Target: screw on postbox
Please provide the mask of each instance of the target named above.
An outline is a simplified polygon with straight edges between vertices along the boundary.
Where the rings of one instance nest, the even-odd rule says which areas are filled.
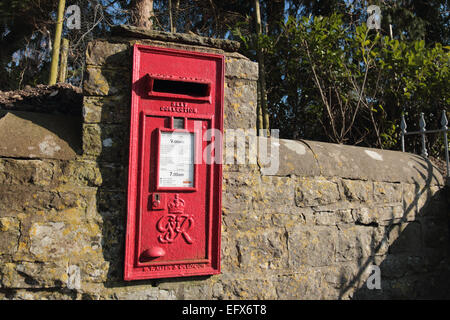
[[[222,55],[136,45],[134,47],[131,109],[127,217],[124,280],[131,280],[220,274],[220,237],[222,164],[204,160],[205,149],[214,152],[214,159],[222,159],[221,137],[215,137],[214,148],[208,146],[212,143],[211,132],[223,132],[224,59]]]

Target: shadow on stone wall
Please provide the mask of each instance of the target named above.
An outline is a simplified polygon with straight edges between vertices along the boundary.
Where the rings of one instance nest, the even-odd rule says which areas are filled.
[[[358,273],[349,281],[344,277],[340,280],[345,284],[340,291],[339,298],[343,298],[353,287],[360,287],[353,293],[353,299],[450,299],[450,269],[449,265],[450,249],[448,236],[450,227],[449,219],[450,191],[448,186],[439,190],[430,197],[430,183],[434,177],[431,163],[427,161],[428,167],[423,166],[423,162],[415,161],[428,172],[428,176],[417,170],[426,185],[415,184],[414,198],[408,206],[403,199],[405,208],[403,216],[399,219],[392,219],[384,228],[383,240],[381,242],[373,240],[371,255],[367,259],[360,258],[358,262],[360,267]],[[369,269],[371,265],[379,265],[381,289],[374,288],[375,281],[373,277],[369,281],[372,285],[370,290],[366,282],[369,275],[374,276],[376,271]],[[378,255],[384,243],[389,245],[387,255]]]
[[[72,159],[77,155],[81,155],[81,129],[82,121],[81,116],[44,114],[40,113],[24,111],[6,111],[0,110],[0,133],[2,137],[8,137],[8,139],[2,139],[2,153],[9,151],[8,156],[29,158],[45,158]]]
[[[81,89],[65,83],[58,83],[50,86],[40,85],[33,87],[27,86],[25,89],[5,92],[0,92],[0,136],[3,138],[0,143],[0,156],[23,158],[73,159],[77,155],[81,155],[82,96]]]

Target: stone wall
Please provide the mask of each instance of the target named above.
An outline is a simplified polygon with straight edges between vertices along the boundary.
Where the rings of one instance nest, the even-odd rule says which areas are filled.
[[[124,282],[123,277],[124,243],[126,220],[126,201],[131,69],[131,50],[134,43],[224,54],[226,59],[225,106],[225,129],[255,129],[257,65],[223,45],[213,48],[203,46],[204,42],[189,37],[188,44],[163,42],[160,34],[152,40],[143,35],[137,41],[121,36],[107,40],[96,40],[89,44],[86,57],[86,75],[83,87],[82,125],[69,135],[74,142],[64,144],[60,129],[44,124],[38,114],[27,115],[11,112],[12,116],[0,118],[0,133],[21,121],[25,136],[42,129],[41,139],[22,140],[23,147],[12,157],[0,142],[0,299],[339,299],[362,298],[449,298],[448,194],[441,175],[428,161],[411,154],[306,141],[279,140],[280,161],[278,171],[269,175],[258,165],[224,165],[222,233],[222,274],[214,276]],[[381,266],[381,289],[368,290],[365,283],[372,265]],[[31,153],[29,147],[40,149],[41,153]]]

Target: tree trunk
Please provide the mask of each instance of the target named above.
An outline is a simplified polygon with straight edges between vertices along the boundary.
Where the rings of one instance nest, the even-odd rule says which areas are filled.
[[[152,29],[153,24],[151,19],[154,15],[153,6],[153,0],[132,0],[131,5],[132,23],[137,27],[145,28],[148,29]]]
[[[265,69],[264,58],[262,50],[258,40],[257,45],[257,56],[259,67],[259,84],[260,112],[258,116],[260,120],[259,129],[265,129],[267,137],[269,134],[269,117],[267,109],[266,87],[265,74]],[[258,37],[262,34],[262,27],[259,0],[254,0],[255,15],[256,29],[256,33]]]
[[[180,0],[176,0],[175,4],[174,19],[175,22],[174,23],[173,32],[176,33],[177,31],[177,27],[176,27],[178,19],[179,10],[180,6]]]
[[[67,70],[68,60],[69,40],[63,37],[62,41],[61,58],[58,81],[62,83],[66,81]]]
[[[62,29],[64,17],[65,4],[65,0],[59,0],[57,19],[55,34],[53,48],[51,63],[50,73],[49,80],[49,85],[52,85],[56,83],[58,73],[58,69],[60,50],[61,37],[62,33]]]
[[[172,0],[169,0],[169,18],[170,32],[173,33],[174,33],[173,17],[172,10]]]

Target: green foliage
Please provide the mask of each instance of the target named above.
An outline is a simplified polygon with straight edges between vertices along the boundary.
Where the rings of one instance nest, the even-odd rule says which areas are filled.
[[[346,23],[343,15],[333,14],[327,17],[315,16],[290,17],[281,23],[281,33],[277,35],[264,35],[256,39],[253,35],[245,36],[235,30],[235,35],[241,39],[244,53],[250,56],[254,54],[256,40],[264,48],[269,105],[272,127],[281,129],[282,136],[289,138],[302,138],[352,144],[360,144],[385,148],[399,148],[399,123],[402,112],[406,114],[408,123],[417,123],[417,115],[422,111],[428,116],[427,123],[434,127],[438,126],[441,109],[448,108],[450,101],[450,92],[447,87],[450,82],[449,63],[450,57],[448,48],[438,43],[427,47],[424,40],[411,41],[392,39],[373,30],[368,30],[365,23],[357,26]]]

